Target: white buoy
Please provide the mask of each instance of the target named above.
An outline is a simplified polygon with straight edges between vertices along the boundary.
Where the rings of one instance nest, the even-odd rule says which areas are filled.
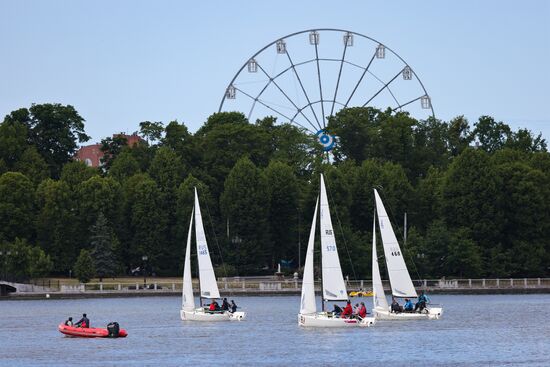
[[[46,298],[50,298],[50,294],[46,294]]]

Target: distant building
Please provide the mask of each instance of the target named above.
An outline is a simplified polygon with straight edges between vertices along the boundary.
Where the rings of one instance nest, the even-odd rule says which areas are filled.
[[[102,144],[97,143],[91,145],[83,146],[76,152],[75,156],[75,160],[84,162],[87,166],[94,167],[101,167],[101,159],[104,155],[101,149]],[[131,147],[141,142],[145,142],[145,140],[143,139],[135,132],[129,135],[122,132],[117,134],[113,134],[113,138],[118,137],[123,137],[127,139],[127,144]]]

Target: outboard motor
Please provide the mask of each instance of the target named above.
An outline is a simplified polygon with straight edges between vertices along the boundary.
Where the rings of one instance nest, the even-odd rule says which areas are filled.
[[[115,338],[119,336],[119,329],[120,331],[119,324],[116,322],[112,322],[107,325],[108,335],[110,337]]]

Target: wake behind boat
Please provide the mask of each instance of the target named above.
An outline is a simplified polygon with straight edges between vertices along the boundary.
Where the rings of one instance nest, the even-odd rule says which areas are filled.
[[[181,319],[185,321],[220,321],[243,320],[246,316],[246,312],[232,312],[228,310],[218,311],[214,310],[210,311],[208,307],[203,307],[202,302],[203,299],[210,299],[212,302],[220,297],[219,291],[211,260],[205,235],[197,191],[195,187],[195,199],[189,227],[184,264],[183,280],[182,305],[180,312]],[[191,272],[191,240],[192,234],[193,218],[195,222],[195,231],[199,274],[200,296],[200,307],[196,309],[193,291]]]
[[[319,204],[319,198],[317,201],[311,227],[306,256],[302,286],[301,307],[298,316],[298,322],[300,326],[311,327],[368,327],[374,325],[375,317],[353,318],[345,318],[324,310],[326,301],[348,301],[348,295],[343,277],[337,250],[333,229],[323,175],[320,176],[320,221],[322,265],[322,300],[323,308],[322,312],[317,312],[314,285],[314,249],[317,215]]]
[[[385,258],[393,296],[405,298],[417,298],[417,294],[404,260],[396,237],[381,199],[376,189],[374,189],[376,210],[375,217],[373,223],[372,259],[373,299],[375,318],[382,320],[406,320],[429,319],[439,319],[443,313],[442,307],[429,307],[427,306],[419,311],[405,312],[393,312],[387,302],[381,279],[376,247],[376,217],[377,215],[383,244]]]

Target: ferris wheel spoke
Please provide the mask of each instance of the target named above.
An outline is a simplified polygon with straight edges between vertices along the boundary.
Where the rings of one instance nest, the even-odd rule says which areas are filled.
[[[284,91],[275,80],[275,78],[272,78],[259,63],[258,65],[259,69],[269,78],[270,83],[269,82],[260,93],[257,98],[259,98],[259,97],[271,82],[274,85],[294,107],[298,112],[299,110],[301,114],[307,121],[307,122],[315,128],[315,127],[310,120],[299,108],[296,104]]]
[[[424,96],[422,95],[407,102],[399,105],[391,110],[393,112],[406,106],[419,100]]]
[[[341,76],[342,71],[346,53],[348,44],[346,41],[344,44],[344,48],[342,56],[340,63],[340,66],[337,81],[333,98],[333,101],[330,114],[329,116],[332,116],[334,111],[335,103],[340,82]]]
[[[387,89],[390,94],[394,100],[397,105],[401,104],[400,103],[397,99],[391,88],[388,86],[387,85]],[[377,76],[373,73],[369,71],[369,75],[370,74],[377,80],[382,84],[384,84],[384,81]]]
[[[305,89],[303,84],[290,55],[288,50],[287,49],[286,54],[291,65],[292,70],[293,70],[296,77],[304,94],[314,116],[317,123],[319,127],[319,129],[322,129],[321,125],[319,122],[319,120],[315,111],[311,105],[311,102],[309,97]]]
[[[369,103],[385,89],[402,73],[402,70],[400,70],[391,80],[384,84],[384,86],[379,90],[366,102],[361,106],[364,107]]]
[[[274,112],[287,119],[291,122],[291,118],[287,116],[283,113],[273,108],[262,101],[260,99],[256,98],[242,90],[236,87],[235,87],[237,91],[248,97],[256,103],[260,103],[260,104]]]
[[[363,79],[370,67],[372,63],[376,56],[376,51],[375,51],[372,56],[367,66],[364,70],[361,76],[357,82],[351,93],[346,102],[344,107],[347,107],[351,99],[354,95],[357,89],[361,83]]]
[[[315,46],[315,50],[316,60],[318,79],[320,96],[320,100],[323,101],[322,85],[321,80],[321,76],[319,60],[318,51],[318,44],[316,41]],[[325,120],[324,106],[324,104],[322,101],[321,104],[322,117],[323,125],[323,131],[326,127]]]

